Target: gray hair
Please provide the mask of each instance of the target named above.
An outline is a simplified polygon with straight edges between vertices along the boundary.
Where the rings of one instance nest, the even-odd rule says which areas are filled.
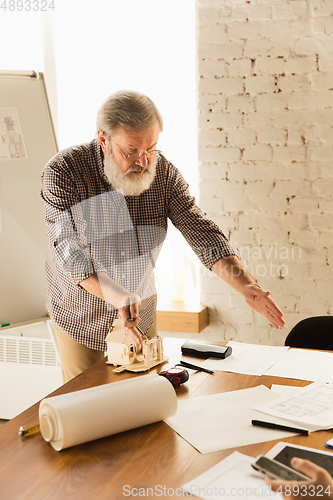
[[[119,127],[124,127],[131,130],[136,129],[145,129],[154,124],[156,120],[159,124],[161,132],[163,129],[163,120],[161,114],[152,100],[145,95],[134,91],[117,91],[107,98],[101,106],[97,114],[97,130],[111,134]]]

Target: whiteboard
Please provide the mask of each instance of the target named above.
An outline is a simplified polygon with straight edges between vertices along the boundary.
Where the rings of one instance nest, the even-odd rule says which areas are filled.
[[[47,97],[43,73],[27,72],[10,72],[0,71],[0,324],[23,322],[46,315],[45,296],[44,264],[47,252],[47,238],[40,195],[41,171],[50,158],[58,151],[56,138]]]

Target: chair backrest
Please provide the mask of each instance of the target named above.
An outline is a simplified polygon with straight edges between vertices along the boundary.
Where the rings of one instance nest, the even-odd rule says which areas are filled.
[[[328,350],[333,350],[333,316],[315,316],[317,317],[312,317],[302,320],[293,327],[285,340],[285,345],[292,347]]]

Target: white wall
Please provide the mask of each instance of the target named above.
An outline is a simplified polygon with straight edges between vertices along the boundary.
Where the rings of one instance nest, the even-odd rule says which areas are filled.
[[[212,339],[245,341],[279,345],[295,323],[308,316],[333,314],[333,223],[333,165],[333,2],[309,0],[198,0],[198,52],[200,203],[205,212],[219,224],[230,239],[241,251],[244,264],[264,288],[271,290],[272,296],[284,312],[287,325],[284,330],[277,331],[248,307],[241,297],[208,271],[202,272],[202,302],[210,307],[210,325],[201,336]]]

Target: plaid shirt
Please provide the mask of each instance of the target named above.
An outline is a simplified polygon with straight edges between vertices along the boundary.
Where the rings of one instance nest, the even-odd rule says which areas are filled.
[[[146,333],[150,327],[156,314],[156,294],[154,280],[154,266],[166,235],[168,218],[181,232],[203,264],[210,269],[218,259],[238,253],[231,246],[220,229],[202,213],[189,193],[187,184],[178,170],[162,155],[158,156],[155,177],[150,188],[138,196],[123,196],[121,191],[113,189],[104,174],[103,155],[99,142],[95,139],[89,143],[66,149],[53,157],[43,170],[41,193],[49,241],[49,252],[46,261],[46,299],[48,312],[57,324],[79,343],[96,350],[106,350],[105,337],[118,313],[113,306],[82,288],[79,283],[96,272],[104,272],[129,291],[137,293],[142,300],[140,328]]]

